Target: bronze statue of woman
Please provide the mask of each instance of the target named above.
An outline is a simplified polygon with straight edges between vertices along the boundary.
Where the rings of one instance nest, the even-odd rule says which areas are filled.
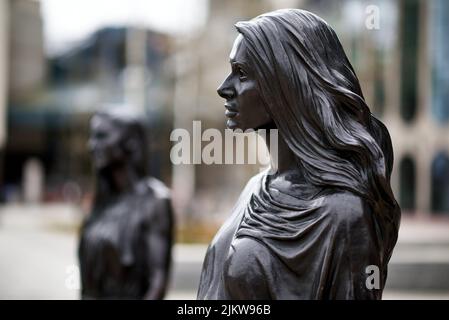
[[[110,111],[97,113],[92,117],[89,144],[96,172],[96,188],[92,211],[83,223],[79,246],[79,254],[81,281],[81,298],[86,299],[162,299],[166,293],[171,257],[172,235],[173,221],[169,191],[161,181],[148,176],[147,170],[148,160],[146,149],[147,143],[144,127],[137,117],[123,112]]]
[[[371,114],[365,101],[356,75],[333,29],[321,18],[307,11],[295,9],[284,9],[261,15],[249,21],[236,23],[238,34],[230,55],[231,72],[217,91],[226,101],[227,126],[231,129],[279,129],[278,152],[276,166],[253,177],[243,191],[229,219],[219,230],[208,249],[204,263],[198,293],[198,299],[381,299],[387,275],[387,266],[397,239],[400,217],[400,210],[390,186],[393,157],[391,139],[385,126]],[[371,281],[373,276],[379,281]]]

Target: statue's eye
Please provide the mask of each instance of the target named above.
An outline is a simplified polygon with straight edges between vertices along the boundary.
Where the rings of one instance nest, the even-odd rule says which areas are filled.
[[[238,70],[239,77],[241,81],[243,81],[247,80],[247,76],[245,72],[242,68],[239,67]]]

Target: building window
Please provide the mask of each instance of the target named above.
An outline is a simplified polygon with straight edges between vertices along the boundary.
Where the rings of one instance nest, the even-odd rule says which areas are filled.
[[[402,3],[403,11],[401,25],[401,37],[402,41],[401,46],[401,73],[400,104],[401,117],[407,122],[409,122],[413,120],[416,114],[417,104],[417,68],[418,46],[419,22],[419,0],[404,0]]]
[[[384,70],[384,62],[383,51],[379,50],[376,50],[375,55],[375,67],[373,71],[374,73],[374,91],[373,112],[377,117],[382,117],[384,112],[385,98],[385,86],[383,74]]]
[[[432,90],[432,103],[431,105],[433,118],[439,123],[443,124],[449,120],[449,58],[449,43],[448,39],[449,31],[449,19],[447,19],[449,12],[449,1],[445,0],[436,0],[430,2],[431,6],[431,12],[432,18],[430,19],[431,29],[431,55],[432,61],[431,68]]]
[[[431,205],[433,213],[443,214],[449,214],[449,159],[448,155],[444,152],[439,152],[435,157],[432,163],[432,186],[431,197],[432,205]]]
[[[401,208],[405,211],[415,211],[416,186],[416,168],[414,160],[409,156],[405,156],[400,163],[400,197],[399,199]]]

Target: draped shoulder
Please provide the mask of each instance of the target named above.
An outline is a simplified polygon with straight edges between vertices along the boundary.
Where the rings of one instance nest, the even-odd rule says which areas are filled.
[[[219,230],[209,245],[203,264],[200,280],[197,299],[229,299],[223,286],[222,276],[223,266],[236,231],[242,219],[243,212],[252,196],[259,186],[266,172],[261,172],[250,179],[246,185],[234,207],[230,216]]]
[[[376,214],[364,199],[348,191],[333,192],[329,190],[314,197],[305,199],[301,198],[300,186],[291,185],[288,194],[279,189],[267,188],[265,175],[249,190],[245,201],[237,205],[233,216],[219,232],[209,248],[203,268],[198,298],[207,299],[380,299],[386,273],[386,264],[383,260],[383,245],[379,235]],[[381,278],[382,288],[370,290],[367,286],[367,266],[375,265],[382,271]]]

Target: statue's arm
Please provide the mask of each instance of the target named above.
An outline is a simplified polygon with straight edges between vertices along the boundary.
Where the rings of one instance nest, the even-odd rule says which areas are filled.
[[[332,265],[332,275],[328,280],[328,285],[331,285],[328,291],[327,299],[362,300],[374,300],[381,299],[385,278],[384,270],[386,262],[382,262],[382,249],[379,240],[381,236],[379,230],[376,226],[376,216],[366,201],[358,197],[352,196],[348,196],[341,199],[338,204],[334,204],[335,212],[340,218],[335,221],[337,225],[335,229],[335,245],[333,250]],[[371,279],[371,268],[379,269],[379,273],[375,275],[379,279]],[[371,287],[372,280],[380,286]]]
[[[155,212],[152,216],[152,220],[148,221],[148,225],[146,229],[145,239],[147,243],[147,262],[151,270],[148,281],[149,283],[149,288],[144,298],[152,300],[163,298],[166,292],[168,280],[169,270],[171,259],[171,251],[173,235],[173,221],[171,202],[169,198],[162,199],[158,199],[154,208]]]

